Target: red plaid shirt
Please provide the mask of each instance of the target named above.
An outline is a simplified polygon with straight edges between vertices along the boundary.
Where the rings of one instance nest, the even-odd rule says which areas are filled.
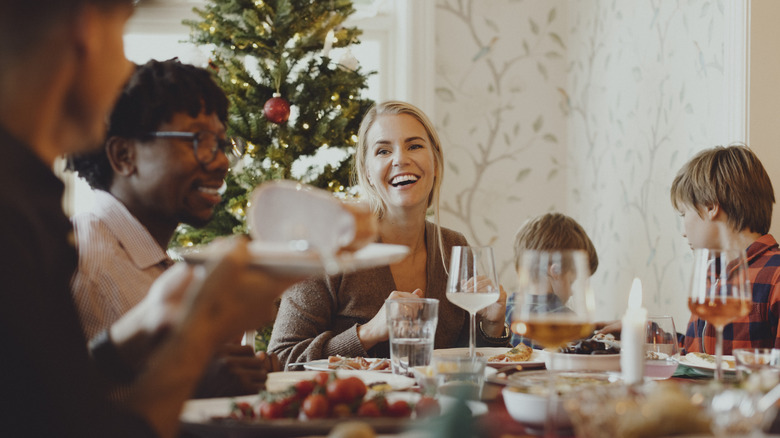
[[[752,286],[752,308],[749,314],[725,326],[723,334],[723,355],[731,355],[733,349],[744,348],[780,348],[780,337],[778,337],[778,319],[780,315],[780,248],[772,235],[766,234],[751,244],[747,250],[749,278]],[[684,344],[686,352],[701,352],[703,340],[705,352],[715,354],[715,327],[703,320],[692,316],[688,324]]]

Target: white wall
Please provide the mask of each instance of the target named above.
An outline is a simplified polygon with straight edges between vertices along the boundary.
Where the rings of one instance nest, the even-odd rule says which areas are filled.
[[[443,224],[465,233],[471,245],[493,245],[502,282],[510,291],[515,287],[512,244],[515,232],[526,219],[552,210],[566,211],[567,169],[571,165],[566,148],[567,135],[565,93],[567,82],[567,67],[568,2],[563,0],[520,2],[505,0],[485,2],[464,2],[453,0],[438,0],[436,10],[436,112],[434,120],[442,140],[446,163],[441,206]]]
[[[776,198],[780,197],[780,135],[778,131],[778,115],[780,111],[780,51],[778,45],[780,38],[780,2],[772,0],[751,0],[750,69],[750,94],[749,144],[756,151],[773,182]],[[771,232],[777,239],[780,235],[780,211],[775,204]]]
[[[672,314],[681,327],[687,320],[686,292],[690,253],[669,200],[670,182],[683,163],[699,150],[745,137],[745,22],[744,1],[704,0],[677,2],[583,0],[462,2],[454,0],[436,1],[437,124],[447,144],[448,163],[444,201],[449,206],[445,224],[467,233],[471,243],[491,243],[497,248],[504,271],[503,282],[511,285],[511,238],[525,218],[555,209],[579,220],[595,242],[601,261],[593,283],[598,295],[598,318],[612,320],[623,313],[632,279],[636,276],[644,281],[644,302],[650,312]],[[481,48],[496,38],[487,56],[476,57]]]

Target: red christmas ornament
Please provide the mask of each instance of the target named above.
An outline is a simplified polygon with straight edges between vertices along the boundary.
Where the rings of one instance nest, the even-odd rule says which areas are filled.
[[[290,104],[284,98],[280,97],[280,93],[274,93],[273,97],[267,101],[264,105],[263,113],[266,118],[273,123],[280,124],[286,122],[290,115]]]

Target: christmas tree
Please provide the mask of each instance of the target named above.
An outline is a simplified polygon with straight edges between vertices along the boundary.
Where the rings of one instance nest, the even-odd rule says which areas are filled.
[[[246,232],[245,217],[248,195],[255,186],[269,179],[295,179],[345,195],[349,184],[349,170],[361,118],[373,102],[360,96],[370,74],[363,72],[349,50],[335,62],[329,56],[332,49],[359,43],[360,30],[341,25],[354,10],[350,0],[210,0],[204,9],[194,8],[195,13],[201,17],[201,21],[185,21],[192,29],[191,39],[195,44],[211,46],[210,68],[230,100],[228,135],[241,137],[247,141],[246,155],[231,170],[227,178],[227,188],[211,222],[205,227],[197,230],[187,226],[180,227],[172,244],[176,246],[188,246],[207,242],[218,236]],[[331,157],[331,162],[323,166],[306,164],[309,158],[324,152]]]

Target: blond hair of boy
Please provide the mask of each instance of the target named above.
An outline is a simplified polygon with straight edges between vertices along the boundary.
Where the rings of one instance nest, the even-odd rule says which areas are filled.
[[[519,269],[520,257],[523,250],[583,250],[587,253],[591,275],[596,272],[598,265],[598,256],[595,248],[590,238],[580,224],[571,217],[558,213],[548,213],[528,220],[521,227],[516,234],[514,242],[515,262],[515,268]]]
[[[674,208],[680,212],[686,205],[698,211],[700,218],[708,207],[718,206],[725,213],[728,225],[738,232],[745,230],[764,235],[769,232],[775,199],[772,185],[769,176],[755,153],[745,145],[732,145],[725,147],[719,146],[699,152],[680,169],[672,184],[671,193],[671,201]]]

